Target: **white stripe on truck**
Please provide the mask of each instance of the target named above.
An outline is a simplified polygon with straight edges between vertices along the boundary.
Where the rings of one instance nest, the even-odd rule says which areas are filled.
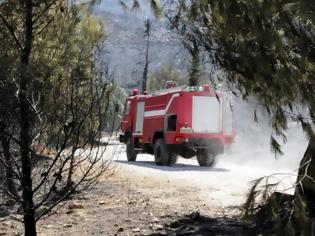
[[[174,98],[179,97],[180,94],[178,93],[174,94],[173,94],[167,105],[165,109],[155,110],[150,111],[146,111],[144,114],[144,117],[149,117],[160,116],[164,116],[168,110]]]

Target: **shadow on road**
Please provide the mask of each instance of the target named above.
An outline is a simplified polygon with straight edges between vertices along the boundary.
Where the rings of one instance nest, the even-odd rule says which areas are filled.
[[[132,162],[120,160],[116,160],[115,162],[124,164],[137,166],[149,168],[164,171],[169,171],[167,172],[174,171],[196,171],[201,172],[199,171],[216,172],[226,172],[230,171],[228,169],[211,167],[201,167],[188,164],[176,164],[173,166],[159,166],[154,163],[155,162],[149,161],[140,161]]]
[[[252,236],[259,235],[258,230],[254,226],[243,223],[236,219],[225,217],[212,218],[200,215],[199,212],[195,212],[187,216],[184,216],[171,222],[164,225],[164,234],[160,233],[155,233],[149,234],[149,236],[160,235],[203,235],[207,235],[211,236],[216,235],[225,236]]]

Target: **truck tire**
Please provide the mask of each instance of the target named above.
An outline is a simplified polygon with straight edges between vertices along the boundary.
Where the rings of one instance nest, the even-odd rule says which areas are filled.
[[[136,161],[137,156],[138,152],[134,149],[134,144],[132,138],[130,138],[132,137],[128,138],[126,145],[126,150],[127,160],[132,162]]]
[[[155,143],[154,149],[154,153],[155,161],[156,165],[167,166],[171,165],[171,163],[172,161],[174,165],[176,161],[172,157],[173,155],[168,152],[166,145],[163,139],[161,138],[159,138]]]
[[[169,160],[169,164],[170,166],[175,165],[178,159],[178,156],[175,154],[171,154]]]
[[[216,158],[215,159],[215,154],[211,152],[207,151],[199,151],[201,152],[197,152],[197,160],[199,164],[199,166],[206,167],[210,167],[214,166]]]

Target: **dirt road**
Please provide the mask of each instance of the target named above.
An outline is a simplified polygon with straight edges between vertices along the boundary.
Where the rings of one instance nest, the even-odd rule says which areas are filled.
[[[239,212],[239,206],[243,203],[251,181],[260,177],[276,173],[291,173],[288,177],[284,175],[277,176],[284,181],[280,188],[288,188],[295,180],[294,172],[305,149],[306,143],[301,131],[293,128],[288,135],[289,142],[283,146],[284,155],[277,160],[269,151],[269,141],[266,135],[262,136],[255,134],[244,136],[240,135],[236,144],[223,155],[219,156],[217,164],[214,168],[200,168],[195,159],[188,160],[182,159],[173,167],[161,167],[155,165],[153,156],[140,154],[135,162],[126,162],[125,147],[112,140],[103,158],[112,160],[111,170],[115,173],[107,172],[111,176],[106,176],[93,188],[61,204],[52,215],[38,222],[38,233],[43,236],[52,235],[151,235],[256,235],[255,229],[238,221],[236,216]],[[12,221],[9,215],[0,219],[0,235],[23,235],[22,225]]]
[[[196,159],[187,159],[180,158],[177,164],[172,167],[163,167],[155,165],[153,155],[139,154],[136,162],[128,162],[125,153],[125,148],[122,144],[116,147],[116,152],[112,157],[115,165],[119,174],[129,179],[132,184],[140,183],[150,185],[157,190],[160,188],[165,189],[166,186],[173,187],[179,186],[187,189],[194,188],[196,197],[203,199],[205,201],[210,201],[215,205],[224,207],[233,206],[238,206],[244,202],[244,198],[250,186],[250,182],[258,178],[276,173],[274,181],[280,180],[283,183],[279,186],[279,190],[290,188],[294,182],[297,168],[306,146],[306,142],[304,136],[299,128],[293,128],[288,133],[288,142],[283,145],[283,156],[277,158],[270,152],[269,137],[258,135],[254,138],[241,136],[234,146],[227,150],[225,154],[218,156],[217,164],[213,168],[203,167],[199,167]],[[293,189],[286,191],[292,193]],[[254,132],[251,136],[255,136]]]

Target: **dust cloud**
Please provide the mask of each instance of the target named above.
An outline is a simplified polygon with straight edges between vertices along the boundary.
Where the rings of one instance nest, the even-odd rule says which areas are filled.
[[[265,109],[258,106],[254,99],[247,101],[243,101],[237,98],[234,101],[234,109],[236,117],[236,142],[229,148],[225,152],[220,158],[220,163],[231,163],[239,165],[265,169],[267,168],[272,169],[275,171],[282,171],[289,172],[297,169],[305,151],[307,146],[307,140],[300,125],[293,122],[289,123],[289,129],[286,133],[287,139],[286,143],[280,142],[283,155],[277,157],[277,159],[271,149],[270,142],[270,138],[272,131],[270,127],[270,123],[269,118]],[[255,108],[257,109],[258,123],[254,122],[254,114]],[[277,140],[281,141],[281,137]]]

